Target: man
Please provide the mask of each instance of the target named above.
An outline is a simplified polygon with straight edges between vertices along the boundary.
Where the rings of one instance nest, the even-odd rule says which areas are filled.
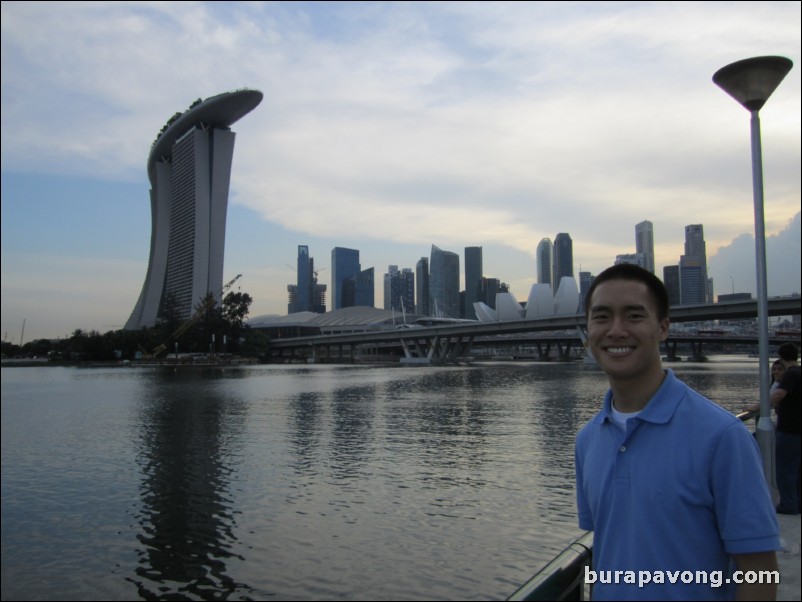
[[[798,351],[793,343],[785,343],[779,347],[778,353],[785,370],[777,388],[771,394],[771,402],[777,411],[776,446],[776,470],[777,484],[780,495],[780,503],[777,508],[777,513],[788,514],[800,514],[800,467],[802,463],[802,398],[800,390],[800,368],[797,364]]]
[[[577,499],[580,528],[594,531],[593,566],[597,578],[593,588],[593,599],[686,599],[690,600],[721,599],[774,600],[777,583],[736,584],[730,561],[741,571],[777,571],[775,550],[780,549],[777,520],[763,474],[757,446],[747,429],[731,414],[692,390],[661,366],[660,343],[669,336],[668,293],[658,277],[634,265],[620,264],[607,269],[596,278],[586,297],[589,348],[611,383],[601,411],[578,434],[576,444]]]

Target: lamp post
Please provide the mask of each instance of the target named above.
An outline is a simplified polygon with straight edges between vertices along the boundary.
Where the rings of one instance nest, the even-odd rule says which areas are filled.
[[[759,111],[792,67],[792,61],[784,57],[774,56],[766,56],[741,60],[719,69],[713,76],[713,81],[751,113],[751,145],[755,232],[758,308],[760,416],[757,427],[757,439],[762,456],[765,479],[772,485],[774,472],[774,428],[770,418],[768,328],[767,285],[762,162]]]

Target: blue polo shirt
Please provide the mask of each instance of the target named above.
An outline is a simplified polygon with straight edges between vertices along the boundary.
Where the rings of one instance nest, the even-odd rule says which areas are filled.
[[[580,528],[594,531],[593,568],[598,575],[593,591],[593,600],[662,599],[733,600],[736,585],[724,583],[733,570],[729,555],[780,550],[777,519],[763,474],[759,451],[752,435],[736,417],[686,386],[668,369],[663,384],[639,415],[627,420],[626,432],[612,422],[611,391],[605,397],[603,408],[577,435],[576,446],[577,501]],[[633,574],[619,573],[617,584],[615,571],[661,572],[666,583],[631,584],[624,581]],[[722,575],[721,587],[712,587],[710,582],[684,584],[678,571],[706,571],[709,580]],[[674,575],[678,576],[674,585],[668,581]],[[611,583],[601,583],[609,575]]]

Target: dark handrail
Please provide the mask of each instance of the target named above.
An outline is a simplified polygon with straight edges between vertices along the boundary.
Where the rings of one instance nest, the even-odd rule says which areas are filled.
[[[584,600],[584,566],[591,566],[593,533],[588,531],[573,542],[557,556],[517,590],[507,600],[511,601],[564,600]]]
[[[553,600],[584,601],[584,566],[591,566],[593,539],[593,532],[588,531],[573,542],[511,595],[506,600],[511,601],[530,601]],[[759,418],[760,410],[744,411],[736,415],[742,422]]]

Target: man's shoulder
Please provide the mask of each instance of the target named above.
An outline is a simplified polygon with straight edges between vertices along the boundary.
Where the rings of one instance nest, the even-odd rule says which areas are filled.
[[[675,416],[678,420],[687,420],[695,425],[700,426],[704,429],[716,429],[727,428],[735,424],[740,424],[738,417],[715,402],[706,397],[682,381],[678,381],[684,390],[684,394],[678,406]]]

